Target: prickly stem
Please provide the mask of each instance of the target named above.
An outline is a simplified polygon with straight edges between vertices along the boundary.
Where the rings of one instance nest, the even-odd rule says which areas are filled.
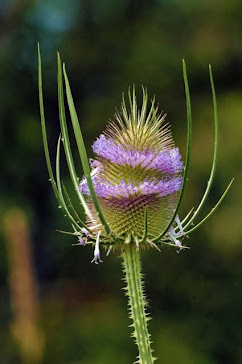
[[[122,254],[123,262],[123,270],[125,274],[125,278],[124,279],[127,285],[126,284],[125,290],[129,300],[128,304],[130,316],[130,318],[133,322],[131,326],[134,327],[134,331],[132,335],[135,339],[139,351],[138,360],[136,363],[143,364],[153,364],[155,359],[152,355],[150,335],[148,331],[148,322],[150,319],[148,316],[146,309],[146,299],[144,293],[144,289],[143,276],[141,272],[140,253],[135,244],[132,242],[125,247],[125,249]]]

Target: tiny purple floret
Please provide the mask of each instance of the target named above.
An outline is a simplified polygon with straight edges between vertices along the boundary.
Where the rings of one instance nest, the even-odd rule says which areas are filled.
[[[99,241],[99,240],[101,232],[99,231],[97,235],[96,241],[95,244],[94,253],[94,257],[92,261],[90,262],[92,263],[94,262],[96,264],[101,263],[99,262],[103,262],[102,261],[100,257]]]
[[[89,232],[86,228],[82,228],[81,230],[83,234],[84,233],[87,238],[90,237],[90,233]]]
[[[86,240],[81,237],[78,237],[78,240],[80,245],[85,246],[86,244]]]

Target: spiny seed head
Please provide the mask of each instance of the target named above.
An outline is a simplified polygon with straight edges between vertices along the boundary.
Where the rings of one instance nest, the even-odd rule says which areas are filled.
[[[140,239],[144,234],[145,211],[147,211],[148,227],[148,238],[153,238],[159,235],[165,229],[173,214],[182,184],[182,177],[183,165],[179,151],[174,145],[169,125],[164,123],[165,115],[159,114],[153,100],[150,109],[147,111],[147,91],[143,88],[143,102],[139,111],[136,102],[135,89],[131,95],[129,91],[129,108],[127,108],[123,97],[120,112],[115,115],[115,121],[110,122],[105,131],[93,144],[93,150],[96,156],[95,160],[91,160],[92,180],[97,197],[104,216],[113,233],[118,236],[125,235]],[[89,228],[94,232],[103,231],[91,198],[88,203],[93,216],[89,220]],[[85,194],[90,195],[85,176],[80,184],[80,190]]]

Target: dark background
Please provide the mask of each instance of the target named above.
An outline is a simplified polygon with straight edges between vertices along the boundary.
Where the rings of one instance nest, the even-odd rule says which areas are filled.
[[[15,298],[8,284],[14,267],[8,261],[8,233],[5,226],[9,211],[16,207],[26,214],[30,233],[39,310],[38,327],[44,337],[43,364],[98,364],[109,363],[122,364],[131,363],[137,353],[131,338],[122,281],[121,260],[117,254],[102,256],[104,263],[97,266],[90,263],[93,253],[90,247],[72,247],[75,240],[70,236],[59,234],[56,229],[69,230],[69,225],[59,209],[50,185],[44,158],[39,118],[37,80],[37,42],[40,42],[42,53],[45,103],[51,152],[54,156],[59,130],[56,75],[56,50],[60,51],[62,58],[66,63],[75,102],[89,155],[92,156],[91,145],[119,106],[122,92],[135,82],[138,91],[141,85],[147,86],[150,97],[155,94],[161,110],[168,113],[167,120],[171,123],[174,138],[184,158],[186,138],[186,113],[181,60],[185,57],[190,82],[193,116],[193,138],[190,177],[180,215],[184,216],[192,206],[197,206],[206,186],[212,161],[213,141],[213,111],[207,64],[212,63],[218,100],[220,127],[217,172],[214,185],[201,218],[213,207],[233,176],[236,180],[222,205],[205,225],[191,235],[186,242],[191,248],[178,254],[171,248],[164,248],[161,253],[151,250],[143,254],[143,266],[152,319],[150,326],[157,363],[238,364],[242,362],[242,318],[241,314],[242,300],[241,191],[242,81],[242,8],[240,0],[199,1],[159,0],[146,1],[130,0],[68,1],[0,0],[0,147],[1,163],[0,206],[0,343],[0,364],[20,363],[19,344],[12,334],[11,324],[17,314]],[[71,187],[63,158],[63,178],[70,192]],[[18,222],[13,218],[10,222],[14,232]],[[16,277],[16,287],[25,287],[25,280],[20,283]],[[77,171],[82,175],[80,164],[77,160]],[[77,155],[75,143],[72,152]]]

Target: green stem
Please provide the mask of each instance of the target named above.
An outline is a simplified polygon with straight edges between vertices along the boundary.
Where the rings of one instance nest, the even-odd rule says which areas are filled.
[[[146,306],[146,301],[143,289],[143,283],[141,270],[140,257],[140,253],[135,244],[131,242],[127,246],[124,251],[122,255],[123,259],[123,264],[125,276],[125,280],[127,284],[125,288],[129,301],[130,317],[134,323],[130,326],[134,327],[134,331],[133,336],[135,337],[135,341],[138,347],[139,353],[138,359],[137,363],[142,364],[153,364],[155,359],[152,355],[150,336],[147,326],[148,326],[149,317],[147,317]]]

